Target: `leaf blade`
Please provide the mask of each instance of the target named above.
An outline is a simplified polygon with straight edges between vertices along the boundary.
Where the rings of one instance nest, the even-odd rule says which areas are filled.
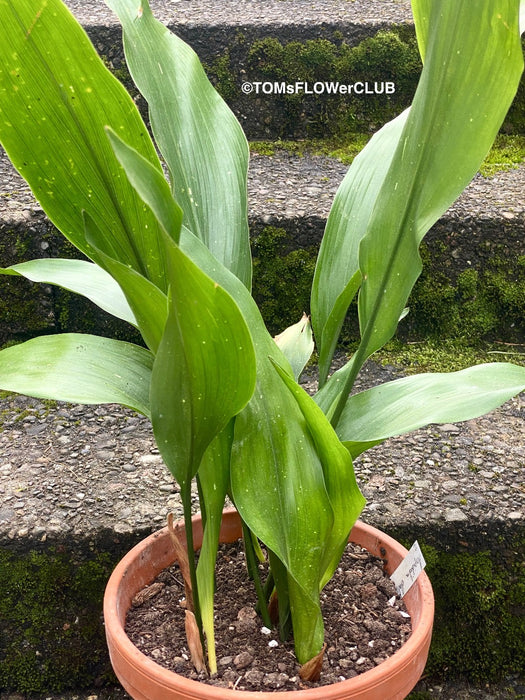
[[[133,79],[148,102],[153,134],[169,167],[173,195],[184,211],[185,224],[212,252],[230,270],[250,289],[251,285],[251,263],[247,211],[247,186],[248,146],[243,131],[230,109],[211,85],[194,51],[152,16],[147,0],[106,0],[109,7],[117,13],[123,26],[126,58]]]
[[[515,94],[523,67],[523,61],[516,3],[512,0],[504,0],[497,5],[489,0],[474,4],[468,2],[448,3],[432,2],[424,66],[414,100],[388,174],[378,195],[381,205],[375,209],[359,250],[360,267],[363,277],[359,301],[359,310],[362,344],[358,352],[363,361],[392,337],[411,290],[421,270],[418,246],[424,235],[463,190],[475,174],[493,142]]]
[[[211,442],[250,399],[255,385],[255,359],[252,339],[244,318],[230,295],[207,275],[166,235],[165,239],[170,281],[170,296],[168,302],[168,318],[163,336],[158,349],[153,369],[151,395],[153,429],[157,443],[167,465],[183,488],[188,485],[192,477],[196,474],[205,451]]]
[[[130,343],[82,334],[60,334],[52,336],[42,336],[0,351],[0,386],[5,390],[33,396],[77,403],[95,404],[102,403],[120,403],[149,417],[149,389],[153,359],[152,355],[145,349]]]
[[[361,283],[359,259],[359,245],[367,230],[368,224],[390,166],[409,112],[405,111],[378,131],[353,161],[336,193],[328,218],[315,269],[311,300],[312,320],[319,350],[320,386],[324,386],[341,327],[349,306]]]
[[[82,211],[86,211],[104,233],[104,253],[131,266],[163,288],[164,284],[164,262],[160,251],[158,223],[124,177],[103,128],[108,124],[160,171],[161,165],[145,125],[127,91],[103,64],[86,34],[60,0],[48,0],[44,3],[33,0],[6,0],[3,4],[0,51],[0,140],[14,165],[27,182],[49,218],[74,245],[91,259],[103,266],[85,237]]]
[[[290,363],[295,378],[298,382],[300,376],[312,354],[314,349],[314,344],[309,320],[307,315],[304,313],[302,319],[297,323],[289,327],[274,338],[276,343]]]
[[[121,289],[112,276],[96,264],[87,261],[51,258],[33,260],[22,263],[16,264],[8,268],[0,268],[0,274],[18,275],[34,282],[52,284],[86,297],[100,308],[116,317],[137,327],[137,321]]]
[[[390,437],[406,433],[429,424],[459,422],[478,417],[496,408],[525,389],[525,368],[508,363],[489,363],[471,367],[457,372],[414,375],[386,383],[349,397],[336,430],[339,437],[353,452],[361,451]]]

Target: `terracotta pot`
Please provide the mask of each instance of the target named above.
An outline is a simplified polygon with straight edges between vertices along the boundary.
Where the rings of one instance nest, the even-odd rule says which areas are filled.
[[[332,685],[295,691],[267,692],[236,691],[215,687],[189,679],[165,669],[141,653],[131,642],[124,632],[125,617],[134,596],[145,586],[151,583],[162,570],[173,563],[175,559],[167,527],[143,540],[123,558],[114,571],[107,585],[104,601],[104,614],[108,647],[114,671],[125,689],[135,700],[254,700],[276,700],[276,696],[282,695],[284,700],[393,700],[405,698],[417,682],[424,669],[430,644],[434,610],[433,592],[428,577],[423,573],[405,596],[405,602],[412,619],[413,631],[407,642],[382,664],[354,678]],[[350,540],[359,544],[370,552],[387,560],[386,568],[389,574],[396,568],[408,551],[394,540],[371,526],[358,522],[351,532]],[[237,512],[233,509],[224,511],[221,533],[221,543],[235,542],[241,535],[241,524]],[[195,547],[200,548],[202,541],[201,519],[197,515],[194,519]]]

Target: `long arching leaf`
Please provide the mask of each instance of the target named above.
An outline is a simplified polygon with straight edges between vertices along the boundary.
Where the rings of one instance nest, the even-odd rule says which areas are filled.
[[[33,260],[17,264],[7,268],[0,269],[0,274],[22,276],[34,282],[51,284],[59,286],[67,290],[84,296],[108,313],[135,326],[137,325],[135,317],[120,287],[110,274],[96,264],[81,260],[74,260],[54,258],[46,258]]]
[[[106,0],[108,6],[116,12],[123,26],[126,58],[133,79],[148,103],[151,122],[156,141],[169,168],[173,195],[184,212],[184,223],[212,252],[218,259],[250,288],[251,284],[251,259],[247,212],[247,188],[248,144],[237,119],[210,83],[195,52],[154,17],[146,0]]]
[[[51,221],[80,250],[103,267],[96,251],[86,242],[83,220],[84,210],[103,233],[103,252],[136,270],[166,291],[163,253],[156,219],[125,178],[104,129],[107,124],[162,173],[161,165],[146,127],[127,91],[103,64],[86,34],[60,0],[0,0],[0,140],[15,167],[26,180]]]
[[[360,245],[359,258],[363,281],[359,298],[359,315],[362,339],[359,355],[364,360],[393,336],[411,290],[421,270],[418,245],[428,230],[460,194],[475,174],[491,146],[515,95],[523,68],[523,58],[518,23],[518,0],[481,0],[475,3],[464,0],[448,0],[432,4],[424,67],[415,97],[387,177],[378,195],[379,206],[374,209],[367,232]]]
[[[353,395],[348,399],[337,427],[337,434],[354,456],[389,437],[409,432],[428,424],[457,422],[471,419],[489,412],[525,389],[525,368],[507,363],[491,363],[474,366],[457,372],[416,375],[392,381]]]
[[[336,194],[330,211],[315,270],[311,300],[312,320],[319,353],[320,386],[324,386],[339,336],[349,306],[362,282],[359,264],[359,245],[365,234],[380,191],[388,172],[409,112],[407,110],[376,133],[352,163]]]
[[[129,407],[149,417],[149,394],[153,357],[149,351],[134,344],[84,334],[61,334],[35,338],[24,343],[0,351],[0,389],[38,397],[85,404],[118,403]]]

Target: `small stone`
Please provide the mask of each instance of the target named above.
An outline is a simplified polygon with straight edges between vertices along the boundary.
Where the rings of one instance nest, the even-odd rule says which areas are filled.
[[[245,606],[238,611],[237,618],[239,620],[252,619],[253,621],[257,616],[255,609],[249,606]]]
[[[523,518],[523,513],[519,511],[513,511],[509,513],[507,517],[511,520],[518,520]]]
[[[255,685],[260,685],[264,677],[264,673],[256,668],[251,668],[246,672],[245,676],[246,680]]]
[[[458,486],[458,482],[453,480],[448,480],[444,482],[443,483],[443,488],[448,490],[452,490]]]
[[[468,520],[467,516],[461,509],[457,508],[452,508],[445,511],[444,517],[447,522],[464,522]]]
[[[426,489],[430,488],[431,484],[430,480],[422,479],[420,480],[415,480],[414,482],[414,486],[415,488]]]
[[[181,656],[177,656],[173,657],[172,662],[176,671],[178,670],[181,671],[185,668],[186,668],[187,664],[186,660]]]
[[[437,426],[440,431],[450,433],[458,433],[460,432],[460,428],[456,425],[452,424],[448,423],[450,424],[442,424],[444,425]]]
[[[290,677],[286,674],[282,673],[271,673],[266,675],[263,682],[265,686],[273,689],[277,689],[283,687]]]
[[[139,460],[142,464],[147,465],[157,464],[162,461],[160,455],[156,454],[157,455],[151,454],[147,454],[139,457]]]
[[[233,659],[233,657],[231,656],[224,656],[219,659],[219,665],[224,666],[228,666],[232,663]]]
[[[244,651],[235,656],[233,660],[234,666],[238,669],[243,669],[249,667],[255,658],[248,652]]]
[[[63,504],[63,507],[69,509],[76,509],[80,507],[80,502],[73,500],[71,500]]]

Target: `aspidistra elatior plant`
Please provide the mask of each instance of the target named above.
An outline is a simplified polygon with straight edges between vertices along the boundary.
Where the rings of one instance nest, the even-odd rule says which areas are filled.
[[[324,640],[319,594],[337,566],[350,531],[364,504],[353,473],[353,457],[387,439],[430,423],[460,421],[488,412],[525,388],[525,368],[505,363],[480,365],[456,373],[415,375],[349,396],[363,362],[393,336],[421,267],[418,246],[425,234],[471,180],[490,147],[517,90],[522,70],[520,0],[412,0],[415,26],[424,69],[411,107],[377,132],[351,166],[336,195],[321,246],[312,291],[311,312],[320,361],[320,390],[312,399],[297,382],[313,350],[312,331],[305,319],[272,339],[251,296],[251,262],[247,213],[248,144],[236,119],[209,82],[195,53],[152,16],[147,0],[106,0],[121,21],[127,62],[132,78],[148,104],[154,143],[131,98],[98,57],[90,41],[61,0],[0,0],[0,142],[52,222],[89,260],[37,259],[2,269],[3,273],[61,286],[82,295],[140,330],[145,346],[85,334],[60,334],[38,338],[0,351],[0,388],[35,396],[82,403],[120,403],[150,417],[161,456],[181,488],[189,552],[192,548],[191,486],[196,479],[204,524],[204,540],[198,563],[188,557],[195,618],[207,649],[209,671],[216,671],[213,619],[214,568],[222,508],[228,494],[242,517],[247,555],[266,621],[269,596],[277,599],[281,632],[292,627],[298,660],[302,665],[321,654]],[[332,358],[348,307],[357,294],[361,342],[347,365],[328,378]],[[258,581],[259,542],[264,544],[271,567],[271,586]]]

